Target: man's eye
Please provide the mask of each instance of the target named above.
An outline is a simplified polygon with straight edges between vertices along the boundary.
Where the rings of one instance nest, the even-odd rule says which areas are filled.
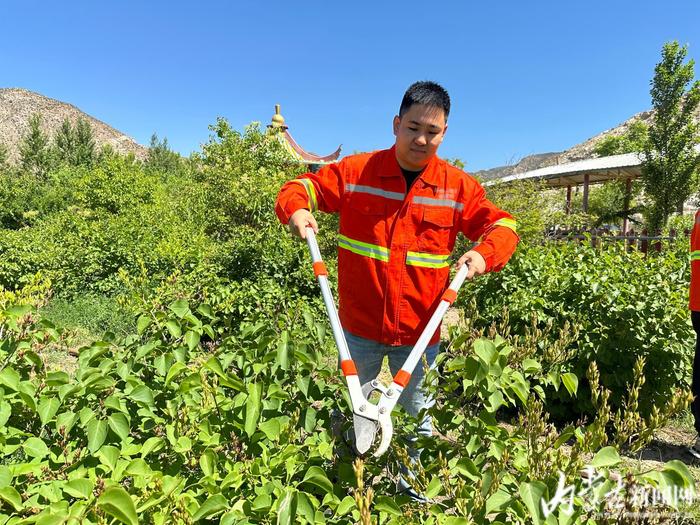
[[[412,131],[417,131],[417,128],[415,127],[409,127],[408,129]]]

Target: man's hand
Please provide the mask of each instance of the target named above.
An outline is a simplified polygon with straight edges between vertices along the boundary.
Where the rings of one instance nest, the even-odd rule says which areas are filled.
[[[314,233],[318,233],[318,225],[311,212],[305,209],[299,209],[290,216],[289,223],[289,227],[292,234],[302,239],[306,239],[306,227],[309,226],[313,229]]]
[[[476,275],[480,275],[484,273],[486,269],[486,264],[482,255],[478,252],[474,250],[470,250],[461,257],[457,262],[455,266],[455,270],[459,270],[464,263],[468,263],[469,270],[467,275],[467,279],[471,279]]]

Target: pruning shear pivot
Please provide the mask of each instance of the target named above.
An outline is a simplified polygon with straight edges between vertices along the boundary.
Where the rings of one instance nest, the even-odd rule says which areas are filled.
[[[306,227],[306,238],[313,263],[314,272],[320,285],[324,302],[331,324],[335,341],[339,351],[341,368],[348,387],[353,414],[354,448],[360,456],[368,452],[374,443],[377,431],[381,429],[381,440],[373,456],[380,457],[389,447],[393,433],[391,414],[401,394],[410,381],[413,372],[447,310],[456,298],[457,293],[467,276],[468,268],[466,264],[461,267],[442,296],[439,304],[402,367],[394,377],[391,385],[385,386],[376,378],[362,385],[361,384],[344,335],[332,295],[328,281],[328,274],[325,264],[322,260],[314,232],[312,228]],[[375,404],[368,401],[373,392],[380,392],[379,401]]]

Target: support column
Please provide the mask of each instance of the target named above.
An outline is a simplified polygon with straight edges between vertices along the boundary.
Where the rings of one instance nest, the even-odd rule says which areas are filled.
[[[571,205],[572,189],[570,185],[567,185],[566,204],[565,212],[567,216],[571,213]]]
[[[626,178],[626,186],[624,202],[624,214],[622,230],[622,234],[625,235],[628,229],[628,218],[629,206],[631,198],[631,185],[632,181],[631,178]]]
[[[583,213],[587,213],[588,211],[589,184],[590,176],[587,172],[584,176],[583,199]]]

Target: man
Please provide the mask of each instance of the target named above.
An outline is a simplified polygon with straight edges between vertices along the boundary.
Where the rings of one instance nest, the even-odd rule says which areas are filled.
[[[446,287],[449,274],[448,258],[454,246],[456,236],[460,231],[477,244],[459,258],[456,268],[468,263],[468,278],[502,268],[514,251],[518,241],[513,218],[486,199],[483,188],[472,177],[437,157],[437,150],[446,133],[450,104],[449,94],[435,82],[415,82],[405,93],[398,114],[393,120],[395,143],[390,149],[345,157],[340,162],[322,168],[315,174],[308,173],[283,185],[277,199],[276,212],[281,222],[289,225],[292,234],[304,239],[306,226],[319,230],[313,212],[317,210],[340,214],[338,263],[339,313],[361,384],[374,379],[379,373],[384,356],[388,356],[392,375],[399,370],[428,321]],[[415,416],[432,404],[422,387],[424,368],[418,365],[399,401],[409,414]],[[433,335],[425,355],[431,367],[439,349],[439,328]],[[431,418],[424,414],[418,432],[424,435],[432,435]],[[403,479],[400,489],[411,490]],[[410,450],[415,461],[420,451]]]
[[[690,259],[691,271],[689,307],[691,311],[691,319],[693,327],[696,333],[696,341],[692,382],[691,388],[694,399],[691,405],[691,409],[694,419],[694,425],[698,435],[693,445],[689,446],[689,452],[700,461],[700,209],[695,214],[695,220],[691,235]]]

